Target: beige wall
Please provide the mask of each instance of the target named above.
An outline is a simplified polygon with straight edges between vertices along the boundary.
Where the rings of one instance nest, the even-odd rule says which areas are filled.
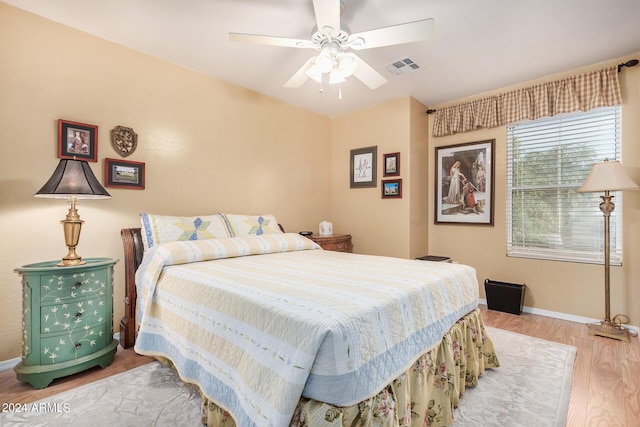
[[[159,60],[37,17],[0,3],[0,231],[2,238],[0,257],[0,282],[2,286],[0,305],[0,361],[19,357],[21,332],[21,279],[12,269],[25,264],[61,258],[66,252],[61,224],[67,210],[66,202],[59,200],[34,198],[33,194],[45,183],[57,165],[57,120],[61,118],[99,126],[98,162],[91,165],[96,176],[103,182],[103,158],[119,158],[110,145],[109,131],[117,125],[132,127],[139,135],[138,149],[127,160],[146,162],[146,189],[142,191],[107,188],[113,198],[105,201],[81,201],[78,208],[84,223],[78,253],[84,257],[110,257],[123,259],[119,230],[123,227],[138,226],[140,212],[189,215],[217,212],[272,213],[290,230],[315,229],[320,221],[331,216],[330,141],[330,120],[326,118]],[[115,270],[115,320],[116,328],[123,313],[123,269],[120,261]]]
[[[427,164],[430,160],[429,151],[428,118],[425,113],[427,107],[412,98],[410,114],[410,145],[409,149],[410,161],[410,170],[408,175],[411,186],[408,194],[410,198],[410,227],[409,234],[410,243],[409,258],[415,258],[429,254],[428,241],[428,236],[430,224],[428,210],[432,199],[428,176],[429,169]]]
[[[451,256],[456,261],[474,266],[482,283],[487,278],[506,282],[527,283],[525,305],[539,309],[597,319],[604,318],[604,268],[600,265],[595,265],[514,258],[506,257],[506,127],[500,127],[444,137],[429,138],[430,153],[434,152],[435,147],[491,139],[496,139],[495,162],[495,219],[493,227],[440,225],[433,225],[434,207],[430,200],[430,210],[429,249],[434,253]],[[624,233],[623,242],[623,267],[611,267],[611,314],[624,313],[630,316],[632,325],[640,326],[640,191],[624,193],[623,220]],[[640,67],[624,69],[619,75],[623,97],[622,116],[622,162],[627,172],[636,182],[640,182]],[[572,75],[613,64],[617,64],[633,57],[629,57],[571,72]],[[431,160],[428,164],[430,188],[435,188],[435,166]],[[431,132],[434,119],[430,117],[429,126]],[[562,77],[555,76],[534,83]],[[532,82],[520,86],[530,86]]]
[[[404,98],[332,119],[332,220],[335,232],[348,233],[353,236],[354,252],[407,258],[427,254],[427,220],[425,204],[428,191],[424,165],[427,148],[427,126],[426,107],[412,98]],[[350,188],[350,150],[370,146],[377,146],[377,185],[373,188]],[[381,199],[381,180],[401,178],[403,195],[401,199]],[[383,154],[400,152],[400,177],[384,177]]]

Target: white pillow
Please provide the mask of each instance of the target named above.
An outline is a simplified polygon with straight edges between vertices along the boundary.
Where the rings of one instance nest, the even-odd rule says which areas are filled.
[[[225,219],[223,214],[218,214],[188,217],[172,216],[149,214],[145,213],[141,214],[142,232],[142,238],[145,251],[158,244],[175,241],[196,240],[232,237],[233,235]]]
[[[236,236],[259,235],[277,233],[282,233],[277,220],[274,215],[251,215],[225,214],[224,215],[230,227],[234,237]]]

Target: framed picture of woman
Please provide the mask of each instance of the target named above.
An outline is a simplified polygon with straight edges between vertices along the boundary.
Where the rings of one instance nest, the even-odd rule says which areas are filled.
[[[92,162],[97,162],[98,126],[58,119],[58,158],[75,158]]]
[[[493,225],[494,199],[494,151],[495,139],[441,147],[436,147],[436,153],[435,224],[456,224]]]

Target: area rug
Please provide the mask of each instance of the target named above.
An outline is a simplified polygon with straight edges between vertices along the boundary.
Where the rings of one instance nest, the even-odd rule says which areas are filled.
[[[486,371],[476,387],[467,389],[461,400],[461,406],[455,412],[455,427],[468,426],[565,426],[570,392],[572,370],[576,351],[573,347],[492,328],[486,328],[493,342],[501,364],[500,368]],[[0,413],[0,426],[13,426],[17,425],[40,426],[85,425],[94,427],[115,426],[198,426],[200,422],[200,397],[195,387],[181,382],[173,370],[155,362],[88,384],[24,406],[26,412]]]
[[[476,387],[468,388],[460,400],[460,406],[454,412],[455,421],[453,425],[457,427],[500,426],[526,426],[565,427],[569,401],[573,368],[577,349],[574,347],[493,328],[487,327],[487,332],[494,344],[500,363],[500,368],[487,370]]]

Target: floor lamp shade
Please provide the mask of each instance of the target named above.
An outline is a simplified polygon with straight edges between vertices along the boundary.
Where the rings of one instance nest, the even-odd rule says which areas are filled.
[[[640,187],[624,172],[620,161],[606,161],[594,164],[590,173],[577,192],[602,192],[609,191],[636,190]]]
[[[610,306],[610,214],[616,209],[609,191],[634,190],[639,189],[638,185],[626,175],[619,161],[606,161],[594,165],[590,173],[577,192],[604,192],[600,205],[600,209],[604,217],[604,236],[605,298],[605,319],[597,323],[588,324],[588,334],[606,337],[628,342],[631,332],[619,322],[611,319]]]
[[[68,199],[70,206],[69,211],[65,219],[61,221],[63,225],[66,244],[68,248],[67,254],[57,266],[63,266],[80,265],[85,263],[75,251],[79,241],[82,222],[76,210],[77,199],[104,199],[112,197],[98,181],[86,161],[73,159],[61,159],[53,174],[40,190],[36,193],[34,197]]]

